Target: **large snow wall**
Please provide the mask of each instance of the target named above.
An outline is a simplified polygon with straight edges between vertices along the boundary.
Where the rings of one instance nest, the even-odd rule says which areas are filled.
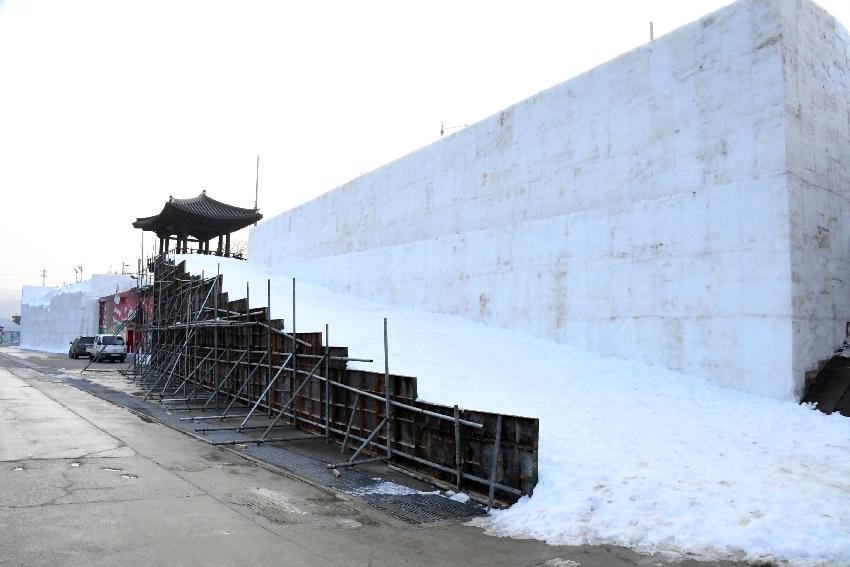
[[[261,224],[250,235],[250,257],[337,290],[422,309],[471,317],[494,325],[516,328],[611,355],[667,365],[738,389],[781,398],[799,397],[806,375],[844,339],[844,324],[850,317],[850,196],[848,35],[829,14],[806,0],[743,0],[540,94]]]
[[[135,287],[135,281],[127,275],[93,275],[90,280],[55,288],[31,286],[22,286],[21,319],[21,347],[51,352],[67,352],[70,343],[76,336],[90,336],[98,333],[99,311],[98,298]]]

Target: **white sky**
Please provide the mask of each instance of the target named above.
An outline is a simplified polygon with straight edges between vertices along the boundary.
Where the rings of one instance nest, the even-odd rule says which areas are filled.
[[[648,21],[655,21],[656,38],[730,2],[724,0],[464,1],[335,1],[321,2],[149,0],[145,2],[109,0],[0,0],[0,300],[0,317],[17,310],[2,305],[3,288],[18,290],[21,284],[41,284],[40,269],[46,269],[48,286],[75,281],[74,266],[83,263],[85,275],[119,269],[123,260],[135,267],[142,233],[130,226],[135,217],[157,214],[169,195],[191,198],[205,189],[211,197],[241,206],[253,206],[256,154],[261,154],[259,209],[269,218],[439,138],[441,121],[448,127],[470,124],[648,41]],[[850,22],[850,1],[824,0],[819,3],[845,23]],[[153,238],[146,233],[147,251]]]

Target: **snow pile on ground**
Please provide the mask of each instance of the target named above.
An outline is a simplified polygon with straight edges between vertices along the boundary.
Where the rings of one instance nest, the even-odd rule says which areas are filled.
[[[80,335],[95,335],[98,331],[98,298],[127,290],[135,286],[135,280],[125,275],[94,275],[89,280],[56,288],[32,286],[24,286],[22,290],[21,309],[21,347],[50,352],[66,352],[69,347],[69,342]]]
[[[489,534],[542,539],[554,544],[620,544],[646,553],[693,554],[703,558],[786,560],[798,565],[849,564],[850,555],[850,418],[827,416],[794,402],[766,399],[723,388],[678,372],[619,359],[607,358],[516,332],[492,328],[461,318],[387,307],[299,281],[296,288],[298,331],[319,331],[329,322],[331,344],[349,346],[352,356],[375,358],[375,365],[359,364],[361,368],[382,370],[382,316],[389,319],[389,356],[391,372],[417,376],[419,395],[424,400],[540,418],[539,483],[533,496],[478,522]],[[246,280],[250,285],[252,306],[266,305],[266,273],[251,263],[187,256],[188,269],[194,273],[215,274],[219,261],[231,299],[245,297]],[[291,279],[276,274],[272,280],[272,316],[291,322]]]

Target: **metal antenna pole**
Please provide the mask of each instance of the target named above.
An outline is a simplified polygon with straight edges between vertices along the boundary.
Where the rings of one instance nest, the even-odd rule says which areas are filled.
[[[220,266],[218,262],[217,267],[215,286],[214,319],[216,323],[212,333],[214,333],[213,340],[214,355],[215,361],[213,367],[213,382],[216,392],[218,392],[220,371],[218,347],[219,345],[219,299],[221,292],[220,279],[221,281]],[[218,396],[216,393],[216,405],[218,402]]]
[[[385,370],[385,409],[386,431],[386,451],[388,460],[392,457],[392,449],[391,445],[392,439],[392,422],[391,415],[392,411],[391,402],[391,391],[389,370],[388,363],[388,345],[387,318],[384,318],[384,348]]]
[[[258,186],[259,164],[259,153],[257,156],[256,168],[255,189],[255,198],[254,211],[256,212],[258,209]],[[254,224],[255,228],[258,225],[256,221]]]
[[[325,329],[325,411],[325,439],[326,443],[330,443],[330,399],[331,391],[329,367],[330,354],[329,347],[329,326],[326,322]]]
[[[290,397],[294,397],[295,385],[297,378],[297,346],[296,323],[296,279],[292,277],[292,360],[292,370],[290,386]],[[297,409],[293,401],[292,411],[293,415],[297,416]],[[293,422],[297,428],[297,417],[294,417]]]
[[[267,329],[267,381],[268,383],[267,388],[270,390],[272,382],[272,339],[271,323],[272,319],[271,310],[271,294],[270,277],[267,280],[267,317],[266,319],[269,326]],[[266,399],[267,410],[270,417],[272,413],[271,392],[267,390]]]
[[[250,398],[251,392],[250,387],[247,383],[253,373],[251,369],[251,348],[253,340],[252,333],[253,332],[252,327],[248,325],[243,333],[243,337],[245,338],[245,346],[247,354],[246,360],[247,364],[245,371],[246,375],[247,396]],[[250,281],[246,281],[246,323],[250,323],[251,319],[250,314]],[[234,396],[234,401],[237,399]],[[238,397],[238,391],[236,395]]]

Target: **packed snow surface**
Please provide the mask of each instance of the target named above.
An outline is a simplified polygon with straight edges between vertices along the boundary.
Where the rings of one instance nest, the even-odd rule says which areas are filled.
[[[55,287],[24,286],[22,290],[22,303],[32,307],[50,307],[53,299],[60,296],[77,294],[86,299],[97,299],[105,295],[119,291],[125,291],[135,285],[135,281],[130,276],[124,275],[109,275],[95,274],[89,279],[76,283]]]
[[[319,331],[329,322],[331,344],[349,347],[352,356],[374,358],[375,364],[359,364],[360,368],[383,370],[383,317],[388,317],[390,371],[417,377],[420,399],[478,409],[540,418],[539,481],[533,496],[476,522],[492,535],[536,538],[555,544],[617,544],[644,552],[712,558],[784,560],[796,565],[847,565],[850,561],[850,421],[838,415],[827,416],[807,406],[741,393],[674,371],[621,359],[607,358],[514,331],[491,328],[462,318],[387,307],[299,281],[296,286],[298,331]],[[268,275],[251,263],[185,255],[190,272],[215,274],[219,263],[231,299],[243,298],[249,281],[251,306],[266,305],[266,277],[271,277],[271,312],[291,329],[292,281],[284,275]]]

